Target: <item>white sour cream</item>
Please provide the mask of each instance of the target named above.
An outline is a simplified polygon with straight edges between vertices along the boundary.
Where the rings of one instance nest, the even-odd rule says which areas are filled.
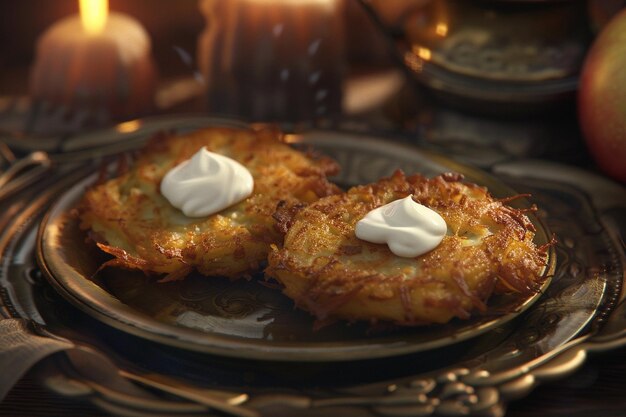
[[[372,243],[386,243],[391,251],[395,254],[402,257],[415,257],[430,251],[439,245],[446,233],[447,227],[445,220],[436,212],[414,201],[410,195],[375,209],[366,214],[362,219],[357,222],[355,231],[358,238]]]
[[[245,167],[235,160],[209,151],[204,146],[188,160],[181,163],[167,172],[161,183],[160,189],[163,196],[175,207],[181,210],[187,217],[204,217],[218,212],[232,205],[241,201],[253,193],[254,183],[253,177]]]

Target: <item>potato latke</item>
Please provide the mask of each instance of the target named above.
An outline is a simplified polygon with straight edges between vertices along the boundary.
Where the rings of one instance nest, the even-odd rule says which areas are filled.
[[[467,319],[473,311],[486,311],[486,301],[492,293],[514,292],[528,294],[537,291],[546,261],[546,247],[539,248],[533,243],[534,227],[522,210],[514,209],[491,197],[485,188],[463,183],[460,175],[446,174],[430,179],[417,175],[407,177],[399,171],[392,176],[369,185],[357,186],[342,194],[325,197],[298,211],[288,208],[278,211],[275,216],[286,233],[283,247],[273,247],[266,275],[274,278],[284,286],[284,293],[295,301],[297,306],[312,313],[322,322],[336,318],[352,320],[383,321],[403,325],[444,323],[455,317]],[[412,194],[414,200],[438,212],[447,223],[447,233],[440,245],[426,254],[413,258],[405,258],[394,255],[385,244],[373,244],[355,237],[355,225],[368,211]]]
[[[118,177],[92,187],[86,193],[79,207],[81,228],[89,230],[101,249],[115,257],[104,265],[136,269],[151,273],[168,274],[163,280],[181,279],[195,268],[202,274],[234,278],[258,272],[264,266],[271,243],[283,241],[272,217],[280,200],[290,205],[315,201],[320,197],[339,192],[338,188],[326,180],[326,175],[338,171],[337,163],[327,158],[313,158],[293,149],[279,140],[280,134],[268,129],[256,131],[225,128],[211,128],[180,136],[163,136],[153,139],[140,153],[132,168]],[[208,150],[237,160],[250,171],[255,181],[253,194],[244,200],[216,214],[201,218],[189,218],[167,201],[159,191],[159,183],[168,170],[189,158],[204,145]]]

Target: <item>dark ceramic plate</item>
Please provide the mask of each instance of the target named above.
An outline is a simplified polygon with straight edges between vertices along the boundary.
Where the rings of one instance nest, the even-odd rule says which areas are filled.
[[[267,288],[253,280],[230,281],[192,276],[181,282],[158,284],[139,273],[111,269],[93,276],[102,260],[97,250],[89,245],[70,212],[85,190],[95,179],[95,174],[69,188],[51,208],[40,226],[38,256],[41,267],[56,290],[81,310],[107,324],[129,333],[157,342],[189,350],[242,358],[278,361],[339,361],[380,358],[422,351],[445,346],[479,335],[511,320],[533,304],[548,285],[555,268],[555,253],[550,252],[542,291],[524,299],[502,296],[492,297],[489,313],[466,321],[455,320],[445,325],[375,331],[362,324],[337,323],[317,331],[313,330],[313,320],[308,314],[294,309],[293,303],[278,291]],[[449,171],[460,172],[470,181],[486,186],[496,198],[516,194],[504,184],[483,172],[416,148],[382,140],[335,132],[312,132],[305,135],[291,135],[286,139],[299,147],[310,147],[336,159],[342,167],[342,173],[334,180],[343,185],[369,183],[400,168],[409,173],[419,172],[430,176]],[[533,217],[537,229],[536,242],[539,246],[549,241],[549,233],[540,221]],[[179,130],[186,130],[184,126],[174,126]]]

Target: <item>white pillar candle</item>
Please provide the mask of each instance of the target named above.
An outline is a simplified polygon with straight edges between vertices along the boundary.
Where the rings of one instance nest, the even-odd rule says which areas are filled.
[[[209,110],[218,113],[227,113],[245,117],[255,121],[304,121],[337,116],[341,111],[342,87],[344,67],[344,39],[340,0],[201,0],[200,4],[207,21],[207,25],[198,42],[198,62],[206,82]]]
[[[68,17],[52,25],[38,40],[34,67],[31,76],[31,95],[34,100],[74,110],[88,111],[101,120],[111,118],[120,119],[145,113],[152,108],[156,81],[156,71],[151,55],[151,42],[146,32],[139,22],[129,16],[117,13],[107,14],[107,5],[105,0],[81,0],[81,14]]]

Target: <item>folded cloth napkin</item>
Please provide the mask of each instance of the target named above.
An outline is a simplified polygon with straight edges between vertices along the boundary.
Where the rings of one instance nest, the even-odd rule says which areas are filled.
[[[232,404],[224,395],[230,396],[230,393],[216,394],[210,390],[200,390],[199,394],[193,389],[186,393],[186,388],[178,383],[168,385],[161,380],[148,384],[158,391],[163,391],[190,400],[191,404],[177,401],[171,402],[165,401],[154,392],[141,388],[120,374],[120,368],[101,352],[87,345],[74,343],[51,333],[29,320],[23,319],[0,319],[0,402],[28,369],[41,360],[54,353],[63,352],[77,373],[89,381],[102,388],[102,392],[115,398],[117,410],[126,403],[119,403],[120,398],[126,398],[133,409],[132,415],[146,415],[135,408],[138,404],[146,406],[146,410],[153,411],[165,406],[173,407],[177,410],[196,412],[206,412],[213,409],[241,417],[258,417],[259,412],[248,409],[243,409],[236,404]],[[233,393],[234,398],[240,398],[241,394]],[[106,405],[106,398],[100,403]],[[135,374],[132,379],[139,378]],[[142,378],[149,382],[150,378]]]
[[[59,351],[64,353],[76,372],[86,380],[105,387],[110,391],[122,393],[131,398],[150,400],[158,400],[158,396],[151,392],[139,387],[121,375],[119,367],[102,353],[89,346],[82,344],[78,344],[49,332],[45,328],[41,328],[35,323],[26,319],[0,319],[0,402],[23,375],[34,365],[41,360]],[[208,399],[204,402],[220,409],[229,409],[234,408],[227,404],[226,408],[221,404],[211,404]],[[246,414],[241,411],[240,415]]]
[[[71,349],[75,346],[71,341],[60,338],[52,338],[39,335],[35,332],[29,320],[21,319],[5,319],[0,321],[0,368],[1,372],[0,383],[0,403],[17,382],[31,367],[44,358],[56,352]]]

